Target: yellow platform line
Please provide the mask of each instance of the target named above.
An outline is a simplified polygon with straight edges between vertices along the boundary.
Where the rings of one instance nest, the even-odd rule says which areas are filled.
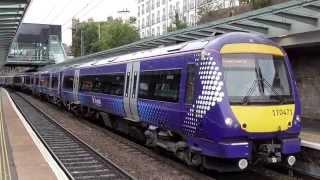
[[[0,108],[0,114],[1,112],[0,119],[0,135],[1,151],[1,160],[0,164],[1,168],[0,167],[1,171],[1,179],[4,179],[6,177],[6,173],[4,169],[4,150],[5,142],[3,142],[3,137],[2,139],[3,135],[2,122],[3,122],[2,115],[2,108]],[[1,103],[2,105],[1,101],[2,97],[0,94],[1,97],[0,102],[0,106],[2,106]]]
[[[8,156],[7,146],[6,141],[5,134],[4,123],[3,108],[2,97],[2,93],[0,96],[0,131],[1,150],[2,154],[1,163],[1,174],[2,178],[0,179],[7,180],[11,180],[10,167]]]

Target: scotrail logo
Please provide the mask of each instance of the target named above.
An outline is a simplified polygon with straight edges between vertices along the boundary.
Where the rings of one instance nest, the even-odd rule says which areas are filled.
[[[101,105],[101,99],[96,98],[98,97],[92,96],[92,103],[100,107]]]

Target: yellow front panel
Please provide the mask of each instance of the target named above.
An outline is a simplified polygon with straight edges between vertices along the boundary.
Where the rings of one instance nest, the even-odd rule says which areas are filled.
[[[238,121],[241,125],[242,129],[248,132],[257,132],[255,133],[264,132],[271,132],[284,131],[291,127],[295,108],[294,103],[289,105],[283,105],[261,106],[231,106],[233,112]]]
[[[224,45],[220,51],[221,54],[225,54],[244,53],[250,53],[265,54],[269,54],[281,56],[285,56],[284,55],[281,50],[277,47],[269,45],[262,44],[248,43],[237,43],[233,44],[228,44]]]

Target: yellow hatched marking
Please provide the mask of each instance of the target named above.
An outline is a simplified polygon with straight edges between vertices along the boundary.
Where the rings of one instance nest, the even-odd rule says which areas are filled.
[[[0,96],[0,131],[1,150],[2,154],[1,163],[1,175],[3,180],[11,180],[10,167],[8,158],[8,154],[5,137],[4,122],[3,110],[2,97],[2,93]]]

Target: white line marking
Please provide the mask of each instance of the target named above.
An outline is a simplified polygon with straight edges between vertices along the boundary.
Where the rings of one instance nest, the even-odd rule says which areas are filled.
[[[314,149],[319,150],[320,150],[320,144],[318,143],[308,141],[304,140],[301,141],[302,146]]]
[[[22,123],[26,129],[33,141],[34,142],[44,158],[47,162],[50,167],[56,176],[58,180],[68,180],[68,178],[64,172],[53,158],[41,141],[37,136],[30,126],[26,121],[22,114],[20,112],[15,105],[9,94],[6,90],[2,88],[2,91],[5,92],[8,98],[11,105],[15,111],[19,118]]]

